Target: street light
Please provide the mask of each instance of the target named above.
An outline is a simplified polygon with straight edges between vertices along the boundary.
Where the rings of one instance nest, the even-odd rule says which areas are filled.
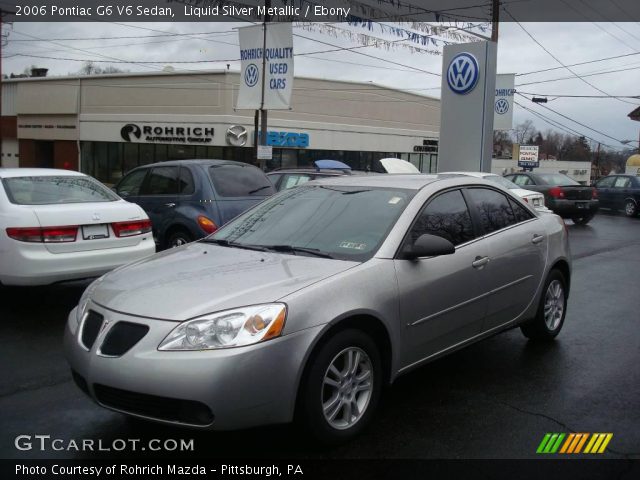
[[[619,142],[622,143],[620,144],[627,145],[633,143],[638,143],[638,150],[640,154],[640,140],[623,140]]]

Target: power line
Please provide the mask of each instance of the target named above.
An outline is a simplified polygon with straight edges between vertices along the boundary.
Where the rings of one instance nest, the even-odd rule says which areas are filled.
[[[571,67],[584,65],[617,59],[624,58],[632,56],[640,55],[640,52],[635,52],[626,54],[592,60],[565,65],[568,67]],[[554,67],[522,73],[516,74],[517,77],[558,70],[566,68],[565,66],[561,66],[557,67]]]
[[[554,113],[564,118],[581,126],[601,135],[605,137],[615,141],[616,143],[620,140],[608,134],[587,125],[576,120],[553,109],[543,104],[536,104],[541,107]],[[532,100],[522,94],[518,92],[516,94],[528,100]]]
[[[577,95],[557,94],[559,95],[551,94],[544,94],[540,93],[524,92],[518,92],[524,95],[529,95],[539,97],[565,98],[585,98],[589,99],[593,98],[598,99],[623,98],[632,99],[640,99],[640,95],[614,95],[616,96],[608,95]]]
[[[569,76],[556,78],[524,83],[518,84],[515,86],[519,87],[531,85],[536,85],[540,84],[553,82],[567,80],[575,80],[575,75]],[[635,67],[630,67],[619,69],[605,71],[594,73],[581,75],[582,78],[603,75],[613,73],[617,73],[640,69],[640,65]]]
[[[515,18],[507,9],[503,7],[503,9],[520,28],[541,48],[550,56],[557,62],[565,68],[577,78],[589,86],[603,94],[610,95],[609,93],[597,87],[583,78],[567,66],[554,55],[545,47],[518,21]],[[621,99],[615,99],[621,102],[633,105],[638,105],[637,103],[631,102]]]

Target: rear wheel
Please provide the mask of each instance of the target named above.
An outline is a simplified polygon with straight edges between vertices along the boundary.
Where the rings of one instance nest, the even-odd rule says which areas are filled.
[[[588,214],[590,215],[578,216],[572,217],[572,221],[577,225],[585,225],[591,221],[594,215]]]
[[[547,279],[536,316],[534,319],[522,325],[521,330],[524,335],[531,340],[546,341],[553,340],[559,333],[563,325],[566,313],[567,299],[567,295],[566,280],[560,271],[556,270],[552,270]]]
[[[628,199],[625,203],[625,212],[626,216],[631,217],[635,217],[638,213],[638,207],[636,203],[632,200]]]
[[[370,421],[377,406],[381,392],[382,382],[382,370],[379,350],[374,341],[362,331],[350,329],[338,333],[324,344],[312,359],[306,377],[301,386],[297,416],[299,422],[306,432],[310,432],[315,439],[327,444],[344,442],[354,437],[362,431]]]
[[[165,244],[165,248],[176,248],[191,242],[193,239],[191,235],[187,232],[183,230],[176,230],[171,233],[167,238],[167,240]]]

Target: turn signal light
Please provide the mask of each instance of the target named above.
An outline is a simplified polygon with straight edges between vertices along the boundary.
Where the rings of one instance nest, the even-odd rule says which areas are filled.
[[[115,235],[120,238],[123,237],[127,237],[144,234],[150,232],[152,228],[150,220],[139,220],[141,221],[120,222],[112,223],[111,225]]]
[[[79,226],[60,226],[58,227],[28,227],[24,228],[12,227],[6,229],[7,235],[11,238],[19,241],[33,243],[60,243],[75,242]]]
[[[209,234],[214,233],[217,229],[218,228],[216,224],[211,220],[205,216],[201,215],[197,217],[198,226],[199,225],[202,229],[202,230]]]
[[[559,187],[553,187],[549,190],[549,194],[553,197],[556,198],[564,198],[565,196],[564,191]]]
[[[592,199],[597,199],[598,197],[598,193],[596,188],[592,188]]]

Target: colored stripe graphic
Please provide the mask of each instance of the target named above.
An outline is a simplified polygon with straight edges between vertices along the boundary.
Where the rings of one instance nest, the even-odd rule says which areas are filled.
[[[562,433],[546,433],[543,438],[536,451],[539,454],[553,454],[557,453],[564,454],[603,454],[613,436],[613,433],[572,433],[568,434]]]

